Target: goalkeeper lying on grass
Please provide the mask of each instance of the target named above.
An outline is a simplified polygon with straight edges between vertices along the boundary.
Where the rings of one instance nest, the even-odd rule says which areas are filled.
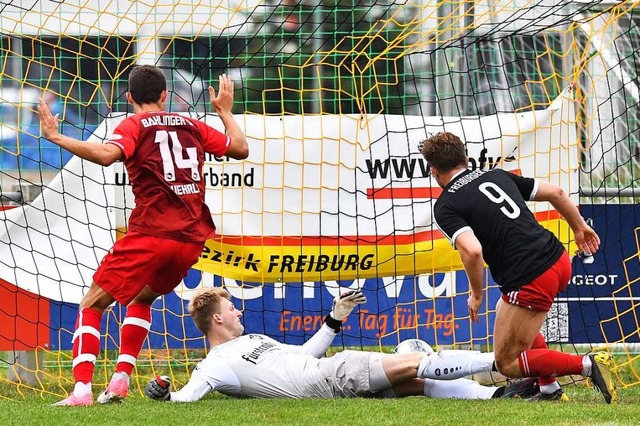
[[[327,358],[323,357],[340,328],[342,323],[357,305],[367,301],[360,291],[346,293],[335,300],[333,309],[322,326],[303,346],[282,344],[265,335],[255,334],[243,335],[244,328],[240,321],[242,314],[233,304],[228,293],[220,288],[209,288],[198,293],[189,303],[189,311],[196,325],[208,339],[211,351],[196,367],[189,381],[180,391],[172,392],[170,377],[158,375],[148,383],[145,390],[146,395],[156,400],[168,400],[182,402],[197,401],[213,390],[230,396],[270,398],[391,397],[422,395],[435,398],[487,399],[503,396],[529,396],[537,391],[534,379],[528,379],[501,387],[484,386],[462,377],[483,371],[492,371],[494,355],[470,351],[446,351],[431,354],[420,352],[393,354],[346,350]]]

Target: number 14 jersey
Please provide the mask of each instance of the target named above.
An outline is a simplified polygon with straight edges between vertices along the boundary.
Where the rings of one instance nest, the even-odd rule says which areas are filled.
[[[205,200],[205,185],[202,173],[205,152],[220,156],[226,154],[231,141],[229,137],[200,121],[174,113],[159,111],[136,114],[127,118],[118,125],[106,143],[116,144],[123,151],[125,158],[124,162],[130,181],[136,204],[129,221],[128,230],[164,238],[180,241],[203,242],[215,234],[215,226]]]
[[[554,235],[538,223],[524,200],[534,200],[538,185],[534,179],[521,177],[500,169],[495,169],[490,171],[464,171],[453,177],[436,202],[434,208],[434,217],[437,225],[455,248],[455,239],[463,232],[472,230],[482,246],[484,260],[488,264],[493,278],[504,294],[517,290],[549,269],[560,257],[564,251],[564,247]]]

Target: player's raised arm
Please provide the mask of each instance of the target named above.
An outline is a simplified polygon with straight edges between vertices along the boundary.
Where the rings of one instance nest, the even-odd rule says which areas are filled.
[[[302,346],[290,345],[285,345],[290,351],[298,353],[308,354],[318,358],[323,357],[337,334],[341,329],[342,322],[350,315],[357,305],[366,303],[366,296],[359,290],[344,293],[334,299],[332,311],[325,318],[323,326],[306,342]]]
[[[109,166],[114,162],[122,159],[124,155],[121,149],[115,145],[80,141],[62,134],[58,130],[59,114],[53,116],[47,104],[40,97],[38,109],[38,114],[40,118],[40,126],[41,132],[44,138],[77,156],[89,161],[105,166]]]
[[[232,79],[225,74],[219,77],[219,89],[217,95],[215,89],[210,85],[209,90],[211,104],[214,109],[224,124],[227,134],[231,140],[226,156],[236,159],[244,159],[248,157],[249,151],[245,135],[233,117],[232,110],[234,98],[234,85]]]
[[[535,201],[549,201],[553,206],[567,221],[574,233],[576,243],[579,249],[584,253],[593,254],[598,250],[600,243],[600,239],[593,229],[589,226],[581,215],[576,205],[567,195],[561,187],[547,182],[539,182],[537,191],[534,197]]]

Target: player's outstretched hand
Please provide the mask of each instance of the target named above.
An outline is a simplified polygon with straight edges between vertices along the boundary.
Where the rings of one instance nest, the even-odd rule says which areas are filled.
[[[209,91],[211,104],[215,111],[220,114],[220,113],[231,112],[234,100],[234,84],[230,77],[223,73],[219,78],[219,89],[217,95],[215,89],[211,86],[209,86]]]
[[[468,297],[467,303],[470,319],[474,322],[479,322],[479,317],[478,313],[482,302],[482,294],[479,296],[472,294]]]
[[[577,245],[581,252],[585,254],[590,255],[594,254],[599,248],[600,244],[600,240],[598,236],[594,230],[591,227],[587,226],[585,228],[574,232],[575,240]]]
[[[53,137],[58,134],[59,113],[53,116],[48,106],[41,97],[39,100],[39,104],[37,109],[40,120],[40,124],[41,132],[44,137],[49,140]]]
[[[153,379],[148,382],[143,393],[152,399],[159,401],[164,401],[168,400],[170,396],[171,386],[171,378],[168,376],[162,376],[156,375]]]
[[[330,316],[337,320],[342,321],[348,317],[357,305],[365,303],[367,299],[365,295],[359,290],[355,291],[348,291],[335,298],[334,298],[332,310]]]

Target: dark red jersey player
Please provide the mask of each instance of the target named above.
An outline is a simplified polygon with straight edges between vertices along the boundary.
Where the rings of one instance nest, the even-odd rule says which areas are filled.
[[[45,103],[40,101],[39,112],[43,137],[84,159],[106,166],[118,160],[124,161],[135,198],[136,205],[130,217],[127,234],[116,242],[100,264],[90,288],[81,301],[73,339],[73,372],[76,383],[72,395],[55,405],[68,406],[93,404],[92,376],[100,345],[100,326],[104,310],[115,300],[128,307],[121,329],[120,350],[115,372],[106,390],[98,396],[98,402],[105,403],[120,401],[127,396],[130,376],[150,326],[150,307],[155,299],[173,290],[197,260],[207,239],[214,235],[215,227],[205,200],[205,186],[202,173],[205,152],[242,160],[249,155],[245,136],[231,114],[233,104],[233,82],[225,75],[220,76],[219,94],[210,86],[211,104],[225,126],[226,135],[197,120],[164,111],[166,96],[166,81],[161,70],[154,66],[145,65],[134,68],[130,74],[127,100],[134,106],[135,115],[126,118],[104,144],[79,141],[58,133],[58,116],[54,117]]]

